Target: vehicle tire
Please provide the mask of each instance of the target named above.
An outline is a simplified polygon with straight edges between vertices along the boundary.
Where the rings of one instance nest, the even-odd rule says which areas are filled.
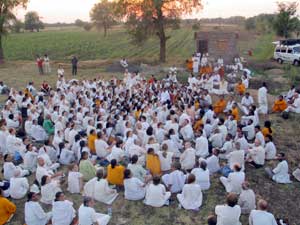
[[[298,66],[296,67],[300,66],[300,61],[299,60],[295,60],[294,62],[294,66]]]
[[[280,58],[278,58],[277,61],[278,63],[283,64],[283,60]]]

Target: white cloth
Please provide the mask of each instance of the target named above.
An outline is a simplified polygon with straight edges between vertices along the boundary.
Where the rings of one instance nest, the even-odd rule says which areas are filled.
[[[268,112],[268,104],[267,93],[268,91],[266,87],[261,87],[260,89],[259,87],[258,94],[258,98],[259,108],[259,112],[263,114],[267,114]]]
[[[183,207],[184,209],[191,210],[198,209],[202,204],[202,200],[203,198],[201,188],[199,185],[194,183],[195,184],[185,184],[184,186],[181,194],[177,194],[177,198],[179,202]]]
[[[171,186],[170,190],[172,194],[173,193],[176,193],[181,192],[183,187],[185,183],[186,177],[183,172],[179,170],[176,170],[170,173],[171,174],[166,174],[162,176],[162,180],[167,187]]]
[[[5,162],[3,166],[4,173],[3,176],[4,174],[4,179],[5,179],[9,181],[12,177],[14,177],[15,172],[19,170],[20,172],[19,178],[20,177],[22,177],[27,175],[30,173],[26,170],[22,170],[19,166],[15,166],[12,162]]]
[[[174,155],[173,152],[166,152],[166,157],[163,156],[163,152],[159,151],[158,154],[160,162],[161,167],[161,171],[168,171],[172,168],[171,167],[173,156]]]
[[[254,162],[259,165],[264,165],[265,161],[265,149],[261,146],[255,147],[255,146],[251,149],[249,149],[249,154]]]
[[[29,184],[27,178],[16,178],[14,177],[10,179],[10,185],[9,190],[10,196],[14,199],[20,199],[24,198],[27,193],[29,189]]]
[[[196,138],[196,143],[195,147],[196,151],[196,155],[199,157],[205,158],[206,157],[209,155],[208,140],[203,136]]]
[[[180,161],[182,168],[182,169],[187,170],[189,170],[193,168],[195,164],[196,156],[196,150],[192,148],[187,148],[189,149],[185,149],[185,150],[180,157]]]
[[[56,193],[62,191],[59,186],[57,182],[53,180],[49,183],[41,187],[41,202],[47,204],[52,204],[53,200],[54,201]]]
[[[95,147],[97,156],[101,158],[105,158],[109,153],[107,150],[109,146],[105,141],[101,139],[97,139],[96,141],[95,139]]]
[[[81,189],[80,191],[80,181],[83,176],[80,172],[78,172],[70,171],[68,175],[68,189],[67,189],[70,193],[74,194],[76,193],[80,193]]]
[[[164,185],[160,184],[157,185],[151,184],[147,187],[146,192],[146,194],[144,203],[147,205],[149,205],[155,207],[162,207],[170,197],[171,195],[171,193],[170,192],[166,192],[166,189]]]
[[[249,217],[249,225],[277,225],[277,223],[273,215],[273,214],[270,213],[265,211],[257,210],[252,210]]]
[[[273,170],[274,175],[273,176],[272,178],[275,182],[284,184],[291,183],[290,178],[290,176],[288,172],[289,171],[288,164],[286,160],[284,160],[278,164]]]
[[[228,178],[224,177],[220,177],[220,180],[221,182],[224,186],[226,190],[226,192],[233,192],[238,194],[241,193],[242,188],[242,184],[245,180],[245,173],[240,171],[241,172],[233,172],[228,175]]]
[[[82,205],[79,208],[78,213],[79,221],[79,225],[89,225],[93,224],[97,222],[100,225],[107,225],[111,217],[108,215],[98,213],[97,214],[93,208]]]
[[[232,171],[233,169],[235,164],[239,164],[242,168],[243,171],[245,167],[244,163],[245,165],[245,151],[243,150],[235,150],[231,152],[227,155],[227,156],[229,167],[230,167]]]
[[[38,166],[36,172],[36,179],[40,184],[41,182],[42,177],[46,175],[46,176],[50,176],[54,175],[53,171],[47,168],[45,167],[47,166],[40,167],[42,166]]]
[[[25,223],[28,225],[45,225],[51,218],[51,212],[47,213],[44,212],[44,211],[38,202],[29,201],[31,202],[25,202]]]
[[[236,205],[233,207],[231,207],[227,205],[217,205],[215,208],[215,212],[217,216],[217,225],[241,225],[240,221],[239,220],[241,214],[241,210],[240,206]],[[262,225],[261,223],[260,225]]]
[[[55,225],[64,225],[71,224],[72,220],[75,218],[76,214],[76,212],[74,208],[73,207],[73,203],[67,200],[63,200],[65,201],[57,201],[53,202],[52,213],[52,224]]]
[[[207,169],[209,170],[210,174],[212,174],[218,172],[220,169],[219,158],[217,156],[213,155],[211,156],[206,159],[207,165]]]
[[[84,195],[92,198],[100,202],[102,202],[106,204],[111,205],[116,198],[117,198],[118,194],[116,190],[110,188],[106,179],[100,179],[100,181],[99,182],[97,176],[86,183],[84,187]]]
[[[249,214],[251,211],[252,210],[256,208],[256,197],[254,191],[250,189],[246,190],[242,190],[242,191],[239,197],[238,204],[241,208],[242,214]]]
[[[266,159],[269,160],[275,159],[277,151],[276,147],[273,142],[269,141],[271,142],[267,142],[265,145],[265,147]]]
[[[139,200],[140,200],[144,198],[145,196],[145,187],[143,187],[144,183],[139,180],[138,178],[134,177],[128,179],[124,179],[124,186],[125,192],[124,190],[125,199],[130,200],[134,200],[132,201]]]
[[[195,168],[190,172],[195,175],[196,178],[196,182],[199,186],[200,184],[201,190],[208,190],[210,187],[210,173],[208,169],[204,170],[201,168]]]

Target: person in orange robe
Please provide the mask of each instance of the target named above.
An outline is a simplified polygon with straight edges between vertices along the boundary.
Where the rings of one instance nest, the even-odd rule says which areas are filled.
[[[280,95],[276,101],[275,100],[272,110],[273,108],[273,112],[283,112],[287,107],[287,103],[284,99],[282,95]]]
[[[271,127],[271,122],[269,121],[265,121],[264,126],[263,130],[262,128],[262,133],[264,136],[265,138],[268,134],[269,135],[273,136],[273,129]]]
[[[240,95],[244,95],[246,90],[245,85],[241,82],[243,81],[239,81],[239,82],[236,87],[236,92]]]
[[[188,70],[188,71],[192,72],[193,70],[193,60],[192,59],[188,59],[187,61],[186,59],[186,66]]]
[[[121,165],[118,165],[116,159],[112,159],[111,162],[111,163],[107,168],[107,179],[109,183],[114,185],[123,186],[124,176],[125,167]]]
[[[3,191],[4,190],[0,189],[0,224],[2,225],[7,223],[14,214],[16,211],[16,205],[7,199],[8,198],[3,197]]]
[[[96,130],[92,129],[90,132],[90,134],[88,136],[88,147],[90,150],[92,154],[96,154],[95,143],[96,138],[97,140]]]
[[[152,176],[156,176],[154,175],[160,176],[161,174],[161,168],[160,161],[158,155],[156,155],[153,148],[149,148],[147,153],[146,160],[146,167],[150,172]]]
[[[234,103],[232,107],[232,115],[236,121],[239,121],[240,120],[239,111],[237,104],[238,103]]]
[[[223,113],[224,109],[225,110],[227,102],[225,101],[224,96],[220,96],[222,97],[219,99],[220,100],[216,102],[214,106],[214,112],[217,114]]]
[[[197,120],[196,121],[193,128],[194,130],[194,132],[198,132],[202,127],[203,123],[202,118],[200,118]]]

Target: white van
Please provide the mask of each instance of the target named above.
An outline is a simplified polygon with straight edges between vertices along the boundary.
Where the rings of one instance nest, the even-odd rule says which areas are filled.
[[[277,45],[274,52],[274,58],[277,62],[281,64],[285,62],[291,63],[296,66],[299,66],[300,64],[300,44],[290,45],[281,45],[274,42],[274,44],[276,43]]]

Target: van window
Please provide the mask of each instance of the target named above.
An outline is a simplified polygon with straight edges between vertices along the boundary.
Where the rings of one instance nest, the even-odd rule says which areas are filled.
[[[288,49],[287,53],[292,54],[293,50],[292,52],[292,49]]]
[[[293,48],[294,52],[295,53],[300,53],[300,47],[297,47]]]
[[[277,47],[276,52],[280,52],[281,50],[282,49],[278,48]]]
[[[286,53],[286,48],[281,48],[281,53]]]

